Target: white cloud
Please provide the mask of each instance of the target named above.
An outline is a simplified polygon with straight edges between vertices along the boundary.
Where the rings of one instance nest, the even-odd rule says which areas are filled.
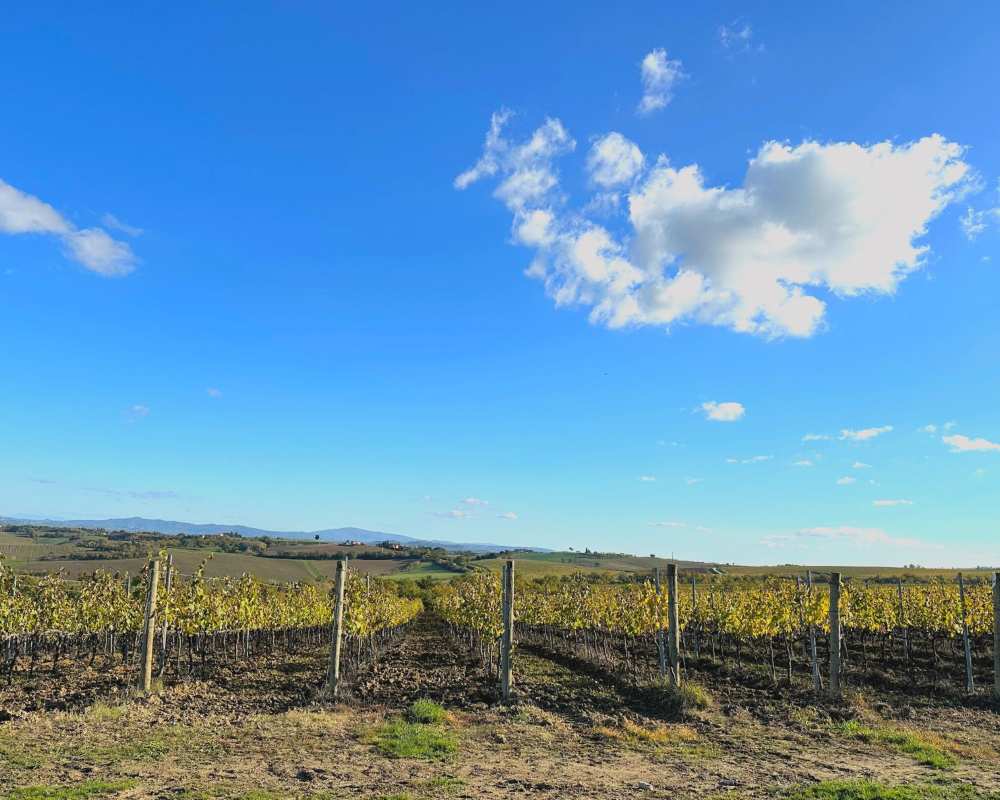
[[[641,74],[643,89],[643,94],[637,109],[639,114],[644,115],[663,108],[672,100],[674,87],[685,75],[680,61],[668,59],[666,49],[658,48],[648,53],[641,63]]]
[[[13,234],[43,234],[54,235],[62,241],[66,254],[90,270],[106,277],[123,276],[133,271],[136,260],[128,244],[115,240],[100,228],[77,229],[50,205],[33,196],[26,194],[0,179],[0,233]]]
[[[709,420],[724,422],[732,422],[741,419],[745,414],[745,408],[741,403],[735,402],[721,402],[709,401],[701,404],[701,409]]]
[[[802,437],[802,442],[817,441],[823,441],[832,439],[831,435],[821,434],[808,433]]]
[[[860,441],[866,441],[881,435],[893,431],[893,426],[888,425],[884,426],[876,427],[858,430],[845,429],[841,430],[839,439],[843,440]]]
[[[906,506],[913,505],[913,501],[906,499],[877,499],[873,501],[873,506],[878,507],[885,507]]]
[[[644,157],[638,146],[619,133],[612,132],[594,142],[587,158],[587,168],[594,183],[605,188],[609,188],[629,183],[642,171],[644,164]]]
[[[560,189],[554,159],[573,150],[574,142],[558,120],[549,119],[524,143],[509,142],[502,133],[510,114],[501,112],[493,117],[484,153],[474,167],[455,178],[458,189],[487,176],[499,182],[494,194],[513,212],[513,240],[536,251],[527,274],[541,281],[557,306],[589,306],[591,322],[614,328],[689,322],[720,326],[769,338],[812,336],[824,326],[827,293],[842,298],[894,293],[901,281],[924,265],[930,249],[920,241],[931,221],[966,189],[969,173],[962,147],[935,134],[912,143],[764,143],[750,161],[742,185],[730,187],[707,185],[698,164],[675,167],[663,155],[627,194],[619,212],[599,225],[574,207]]]
[[[513,512],[503,512],[496,514],[498,518],[511,521],[514,521],[518,519],[518,515]]]
[[[871,468],[871,465],[864,462],[856,461],[852,464],[852,468],[856,470],[862,469],[866,469]]]
[[[770,455],[757,455],[750,457],[741,459],[737,458],[727,458],[725,463],[738,464],[746,464],[759,463],[771,460],[774,457]]]
[[[815,465],[812,460],[805,459],[794,462],[793,466],[800,467],[811,467]]]
[[[977,452],[1000,451],[1000,443],[993,442],[984,438],[972,438],[959,434],[948,436],[943,436],[942,441],[950,446],[953,453],[964,452]]]
[[[836,480],[836,485],[850,485],[856,483],[856,478],[849,476],[844,476]]]
[[[690,477],[686,477],[684,480],[687,485],[695,485],[699,483],[703,482],[703,478]]]
[[[134,270],[135,258],[128,244],[115,240],[99,227],[72,231],[63,237],[64,244],[71,257],[92,271],[107,277],[125,276]]]
[[[450,519],[465,519],[472,516],[470,512],[459,509],[456,509],[444,512],[430,512],[435,516]]]
[[[221,398],[223,393],[220,389],[214,387],[210,387],[206,389],[207,395],[212,398]]]
[[[462,500],[463,504],[471,506],[485,506],[489,505],[488,501],[480,498],[474,497],[468,497]]]
[[[937,426],[934,424],[928,424],[921,428],[921,432],[931,434],[935,434],[937,430]]]
[[[73,230],[72,226],[51,206],[37,198],[22,192],[0,179],[0,232],[9,234],[42,233],[65,235]]]
[[[656,477],[652,475],[643,475],[639,477],[639,481],[644,482],[656,482]]]

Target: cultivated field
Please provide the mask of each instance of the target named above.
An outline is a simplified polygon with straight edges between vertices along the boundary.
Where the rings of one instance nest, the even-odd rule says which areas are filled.
[[[76,800],[101,797],[254,800],[353,798],[412,800],[431,798],[709,798],[716,800],[1000,800],[1000,708],[993,696],[997,596],[981,574],[962,576],[858,571],[852,576],[790,569],[713,572],[698,564],[678,570],[667,561],[659,587],[650,579],[648,558],[537,553],[516,561],[516,580],[500,585],[500,559],[479,559],[465,576],[421,558],[351,558],[341,603],[329,580],[338,563],[326,557],[296,559],[214,551],[209,561],[197,546],[168,549],[173,559],[119,559],[125,566],[109,572],[106,559],[86,560],[74,579],[29,576],[0,564],[0,800]],[[239,568],[252,562],[287,571],[263,580]],[[335,681],[329,668],[335,630],[341,644]],[[510,693],[500,690],[506,664],[512,672]]]

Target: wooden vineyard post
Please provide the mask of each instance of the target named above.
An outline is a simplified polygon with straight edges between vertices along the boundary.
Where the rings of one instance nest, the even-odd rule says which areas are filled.
[[[346,572],[346,561],[342,559],[337,562],[335,578],[332,641],[325,693],[330,699],[336,701],[339,688],[341,656],[343,632],[344,595]]]
[[[694,630],[694,656],[696,661],[700,660],[700,632],[697,624],[698,616],[698,606],[697,579],[695,574],[692,574],[691,594],[692,600],[692,606],[690,622]]]
[[[666,641],[665,630],[661,626],[656,632],[656,643],[658,655],[658,659],[659,675],[661,679],[666,677],[667,673],[667,662]],[[658,598],[662,597],[662,590],[660,574],[660,567],[654,567],[654,585],[656,594]]]
[[[503,629],[501,648],[501,659],[500,688],[503,701],[508,702],[511,696],[512,682],[512,652],[514,640],[514,560],[508,560],[503,570],[502,591],[502,607]]]
[[[973,663],[966,609],[965,587],[963,575],[959,572],[958,576],[962,630],[964,652],[966,673],[966,693],[973,694],[975,689],[974,684]]]
[[[903,586],[901,578],[897,578],[897,596],[898,618],[899,625],[902,631],[904,656],[908,664],[910,659],[909,630],[905,618],[905,611],[903,595]]]
[[[810,620],[809,625],[809,639],[811,666],[814,691],[818,693],[822,690],[822,678],[818,660],[816,629],[815,625]],[[807,570],[807,588],[808,596],[811,598],[813,590],[813,580],[811,570]]]
[[[161,678],[165,671],[167,660],[168,625],[165,613],[161,622],[161,661],[159,673]],[[164,586],[165,598],[169,598],[171,590],[174,570],[172,554],[168,554],[167,559]]]
[[[838,697],[841,692],[840,676],[841,658],[841,636],[840,613],[841,575],[838,571],[830,575],[830,602],[829,613],[830,635],[830,678],[829,685],[831,694]]]
[[[667,565],[668,603],[668,661],[670,682],[675,687],[679,687],[681,682],[679,650],[679,639],[680,633],[679,626],[677,566],[674,562]]]
[[[1000,701],[1000,571],[994,572],[993,589],[993,614],[994,618],[993,639],[993,658],[994,682],[993,693],[996,700]]]
[[[145,613],[144,630],[145,634],[144,641],[144,654],[142,680],[142,691],[149,694],[152,689],[152,672],[155,638],[155,613],[158,583],[159,579],[159,559],[157,558],[151,561]]]

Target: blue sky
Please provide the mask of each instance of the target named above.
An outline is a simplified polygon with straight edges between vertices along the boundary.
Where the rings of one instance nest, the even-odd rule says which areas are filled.
[[[1000,19],[996,4],[968,4],[949,16],[927,3],[844,4],[822,16],[796,5],[580,4],[334,8],[326,4],[126,4],[94,10],[40,3],[8,10],[0,22],[0,92],[6,110],[0,136],[0,296],[3,300],[0,411],[0,514],[67,517],[144,516],[304,529],[351,525],[454,540],[622,550],[751,562],[1000,564],[1000,183],[994,47]]]

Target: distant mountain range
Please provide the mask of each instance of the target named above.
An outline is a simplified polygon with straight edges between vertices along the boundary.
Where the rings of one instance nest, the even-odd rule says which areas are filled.
[[[183,534],[200,535],[209,535],[221,533],[236,533],[246,537],[263,537],[302,539],[319,537],[322,541],[343,541],[352,540],[370,544],[389,541],[412,546],[441,547],[449,550],[482,553],[514,549],[510,546],[485,543],[460,543],[438,540],[426,540],[403,535],[351,527],[346,527],[313,531],[273,531],[246,526],[210,523],[202,524],[136,517],[89,520],[61,520],[0,517],[0,522],[11,524],[40,524],[53,526],[138,532],[151,532],[173,535]],[[542,548],[520,548],[541,551],[546,551]]]

